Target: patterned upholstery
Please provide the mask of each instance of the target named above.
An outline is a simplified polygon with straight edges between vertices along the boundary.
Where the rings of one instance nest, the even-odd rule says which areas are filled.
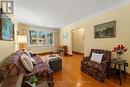
[[[110,68],[111,55],[111,51],[109,51],[98,49],[91,49],[91,52],[89,56],[88,57],[84,57],[82,61],[81,62],[81,71],[82,71],[87,74],[91,76],[99,81],[101,81],[101,82],[105,80],[105,79],[108,75]],[[96,62],[90,60],[92,53],[92,52],[97,53],[103,53],[103,58],[101,63],[100,64]]]
[[[25,78],[24,80],[30,76],[33,75],[35,75],[39,78],[37,79],[41,79],[44,80],[48,82],[49,87],[53,87],[54,86],[53,79],[53,73],[48,64],[44,63],[40,57],[41,56],[35,55],[32,57],[36,62],[38,64],[34,65],[34,68],[32,72],[31,73],[26,70],[23,66],[20,60],[20,56],[24,53],[20,50],[18,50],[18,51],[9,56],[9,58],[7,58],[8,62],[7,63],[2,65],[1,67],[0,65],[0,70],[4,78],[16,76],[20,74],[20,73],[24,73],[24,78]]]

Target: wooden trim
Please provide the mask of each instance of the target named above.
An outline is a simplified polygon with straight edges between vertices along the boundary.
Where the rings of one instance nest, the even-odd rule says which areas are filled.
[[[40,53],[34,53],[32,54],[39,55],[45,55],[53,53],[54,52],[42,52]]]
[[[67,56],[72,56],[72,54],[67,54]]]
[[[72,53],[77,54],[84,55],[84,53],[83,53],[72,51]]]
[[[130,73],[126,72],[126,74],[129,78],[130,77]]]

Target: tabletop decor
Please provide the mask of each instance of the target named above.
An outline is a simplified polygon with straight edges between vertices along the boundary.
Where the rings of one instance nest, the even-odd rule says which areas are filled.
[[[121,45],[117,45],[119,46],[113,47],[115,48],[111,51],[116,52],[118,60],[121,60],[121,55],[125,53],[123,52],[126,52],[128,50],[125,46]]]
[[[32,87],[36,87],[37,81],[38,83],[38,78],[34,75],[30,77],[26,82],[28,84]]]

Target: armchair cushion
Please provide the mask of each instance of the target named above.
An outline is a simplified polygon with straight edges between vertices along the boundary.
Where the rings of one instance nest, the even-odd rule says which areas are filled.
[[[99,65],[99,63],[92,61],[87,61],[89,62],[85,62],[88,67],[91,67],[95,69],[98,69]]]
[[[96,53],[92,53],[91,59],[89,60],[94,61],[100,63],[101,63],[103,56],[103,54]]]

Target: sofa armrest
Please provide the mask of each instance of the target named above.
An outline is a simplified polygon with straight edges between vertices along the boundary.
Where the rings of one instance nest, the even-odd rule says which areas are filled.
[[[22,87],[23,75],[24,74],[20,74],[18,75],[6,78],[5,77],[1,84],[1,87]]]
[[[98,66],[98,70],[100,71],[104,71],[105,70],[106,72],[107,66],[107,61],[102,61]]]
[[[24,77],[24,73],[21,73],[19,76],[18,81],[17,79],[16,87],[22,87],[23,77]]]
[[[102,61],[99,65],[100,66],[107,67],[107,65],[108,61],[106,60]]]
[[[87,57],[83,57],[83,61],[89,61],[90,60],[90,56],[85,56]]]
[[[0,84],[4,79],[4,77],[0,69]],[[1,86],[0,85],[0,87],[1,87]]]
[[[100,63],[102,64],[107,64],[107,62],[109,61],[105,60]]]

